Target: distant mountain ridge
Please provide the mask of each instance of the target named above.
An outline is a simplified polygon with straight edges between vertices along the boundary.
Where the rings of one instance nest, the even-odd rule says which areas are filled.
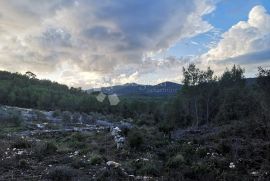
[[[168,81],[155,85],[145,85],[134,83],[127,83],[122,85],[118,85],[109,87],[104,87],[97,89],[90,89],[86,91],[90,93],[93,92],[98,92],[102,91],[105,94],[116,94],[119,96],[148,96],[152,97],[159,96],[171,96],[176,95],[177,92],[182,88],[182,84],[180,84],[173,82]],[[246,78],[246,84],[248,85],[252,85],[256,84],[256,78]]]
[[[155,85],[144,85],[133,83],[129,83],[122,85],[118,85],[110,87],[103,87],[99,89],[91,89],[87,91],[89,92],[97,92],[101,91],[106,94],[116,94],[119,96],[170,96],[174,95],[181,89],[182,85],[177,83],[171,82],[165,82]]]

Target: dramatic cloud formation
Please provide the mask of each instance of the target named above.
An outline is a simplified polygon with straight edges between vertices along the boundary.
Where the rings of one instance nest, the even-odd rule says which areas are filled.
[[[217,67],[225,67],[219,65],[239,64],[245,66],[249,71],[247,72],[256,71],[256,65],[264,65],[265,63],[269,63],[270,59],[270,15],[267,13],[265,8],[261,6],[256,6],[250,11],[249,16],[247,21],[241,21],[235,25],[231,27],[228,31],[223,34],[221,39],[217,46],[209,50],[206,54],[202,55],[203,63],[207,63],[210,65],[217,64]],[[249,65],[254,64],[251,66]]]
[[[218,71],[231,63],[246,65],[269,62],[270,28],[270,17],[263,6],[256,6],[250,11],[248,20],[239,22],[228,30],[220,37],[219,31],[205,20],[204,16],[213,13],[219,0],[121,0],[114,1],[110,0],[99,1],[95,0],[43,0],[39,1],[33,0],[9,0],[0,2],[0,70],[17,71],[23,73],[29,70],[37,74],[39,78],[46,78],[64,83],[73,86],[79,86],[86,88],[131,82],[148,83],[154,84],[164,80],[180,80],[182,66],[191,61],[201,62],[201,67],[209,65]],[[191,45],[209,49],[206,54],[180,57],[174,57],[169,54],[160,56],[169,49],[181,41],[190,41]],[[214,31],[217,38],[200,44],[192,40],[193,37],[204,34],[212,35]]]
[[[176,60],[169,59],[157,61],[147,57],[148,54],[158,52],[165,50],[184,38],[189,38],[208,31],[213,27],[202,19],[203,16],[213,11],[214,7],[213,1],[207,0],[164,0],[134,0],[130,1],[122,0],[115,1],[107,0],[102,1],[92,0],[62,0],[46,1],[26,0],[22,1],[18,0],[10,0],[8,1],[0,1],[0,43],[0,68],[5,70],[23,72],[30,70],[44,78],[48,78],[66,83],[75,86],[81,86],[85,87],[102,85],[104,78],[109,77],[112,83],[120,83],[134,81],[138,80],[141,75],[158,71],[155,67],[161,67],[165,69],[171,67],[180,67],[183,63],[180,59]]]

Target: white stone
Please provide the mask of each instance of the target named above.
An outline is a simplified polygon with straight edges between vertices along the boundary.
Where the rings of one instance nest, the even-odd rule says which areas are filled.
[[[115,168],[117,168],[121,166],[122,165],[118,163],[113,161],[109,161],[105,164],[107,164],[107,166]]]

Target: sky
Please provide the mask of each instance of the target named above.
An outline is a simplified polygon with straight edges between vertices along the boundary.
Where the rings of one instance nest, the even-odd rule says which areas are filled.
[[[200,69],[206,69],[209,65],[219,76],[226,68],[236,64],[245,68],[245,77],[255,77],[258,66],[270,68],[270,0],[101,0],[2,0],[0,4],[0,70],[23,73],[30,71],[36,74],[38,78],[50,80],[85,89],[97,87],[123,84],[134,82],[144,84],[156,84],[165,81],[182,82],[182,67],[194,62]]]

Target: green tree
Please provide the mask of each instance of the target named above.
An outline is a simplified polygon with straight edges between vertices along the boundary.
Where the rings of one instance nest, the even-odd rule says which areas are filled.
[[[196,125],[198,128],[199,123],[198,104],[198,96],[199,90],[197,86],[200,82],[202,77],[201,72],[196,66],[195,64],[190,64],[186,70],[183,66],[183,75],[184,77],[183,82],[183,86],[182,90],[185,96],[189,99],[189,103],[187,103],[192,105],[192,107],[190,110],[192,113],[194,109],[194,112],[196,120],[195,124],[193,122],[193,126]]]

